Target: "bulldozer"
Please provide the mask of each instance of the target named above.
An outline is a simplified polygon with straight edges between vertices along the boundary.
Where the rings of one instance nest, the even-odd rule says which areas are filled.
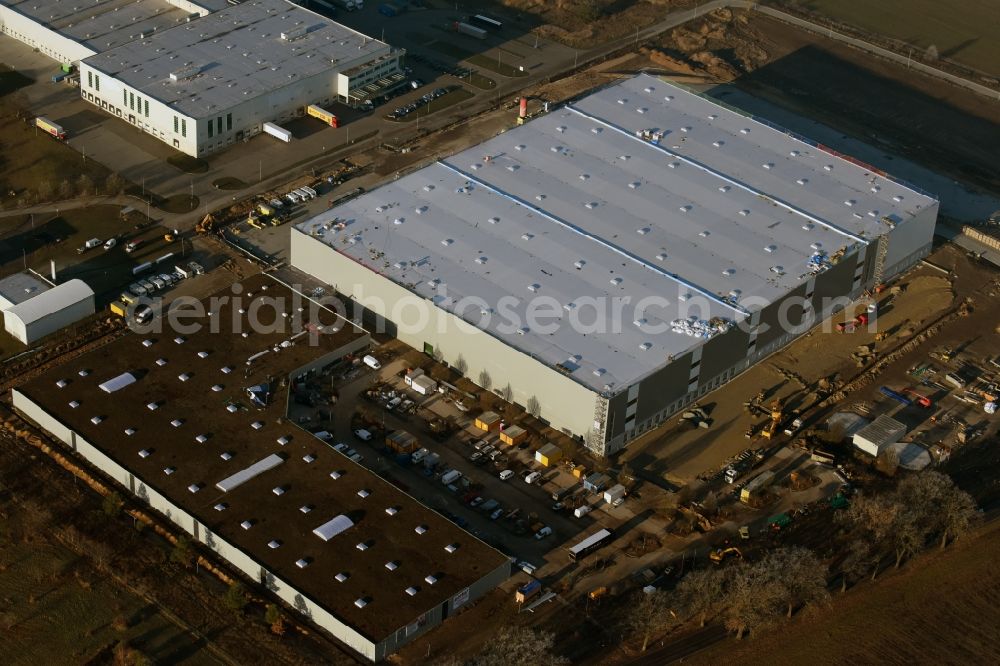
[[[730,546],[713,549],[709,554],[709,558],[713,564],[720,565],[730,558],[743,559],[743,555],[739,548]]]
[[[202,234],[211,233],[214,229],[216,222],[215,217],[210,213],[208,213],[196,224],[194,229],[196,233]]]

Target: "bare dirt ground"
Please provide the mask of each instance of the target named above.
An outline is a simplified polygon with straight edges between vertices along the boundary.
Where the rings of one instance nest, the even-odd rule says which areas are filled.
[[[995,99],[988,99],[815,34],[754,13],[721,10],[673,30],[631,63],[632,67],[652,66],[666,72],[715,81],[731,81],[740,89],[869,142],[941,172],[949,172],[962,179],[997,191],[1000,181],[994,158],[1000,148],[1000,108]]]
[[[829,607],[819,612],[806,613],[799,619],[741,643],[729,640],[684,661],[694,664],[738,663],[743,664],[832,664],[909,663],[982,664],[1000,662],[1000,644],[996,639],[996,628],[1000,622],[1000,609],[995,601],[1000,591],[1000,577],[992,555],[1000,548],[1000,522],[992,521],[980,534],[965,540],[942,552],[930,554],[893,575],[885,576],[875,585],[866,582],[844,596],[835,595]]]

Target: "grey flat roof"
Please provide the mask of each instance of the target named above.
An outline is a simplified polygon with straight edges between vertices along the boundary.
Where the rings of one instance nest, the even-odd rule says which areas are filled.
[[[59,312],[88,298],[94,298],[94,292],[86,283],[78,279],[73,279],[41,292],[36,296],[13,306],[6,311],[8,316],[17,317],[27,326],[49,315]]]
[[[172,105],[180,112],[193,117],[210,116],[259,95],[274,91],[302,79],[327,71],[333,73],[356,65],[359,60],[372,59],[389,51],[388,45],[284,0],[252,0],[219,11],[86,59],[86,63],[150,97]],[[171,73],[198,72],[190,78],[171,80]],[[285,40],[282,34],[299,36]]]
[[[32,274],[25,272],[20,272],[0,279],[0,309],[7,308],[7,304],[17,305],[49,289],[49,285],[40,280]]]
[[[44,26],[99,52],[125,44],[139,37],[140,33],[165,30],[185,21],[189,13],[163,0],[89,0],[85,3],[62,0],[14,0],[3,3]]]
[[[517,299],[512,309],[523,316],[532,296],[553,296],[567,313],[579,308],[581,321],[593,320],[580,308],[590,299],[630,298],[619,330],[583,334],[564,324],[555,333],[500,329],[501,319],[464,308],[464,318],[520,350],[564,371],[595,390],[615,392],[698,344],[700,339],[673,325],[678,318],[742,320],[748,313],[780,298],[812,276],[817,252],[821,266],[837,253],[867,242],[934,202],[928,196],[679,87],[644,74],[605,89],[348,202],[299,225],[299,230],[321,236],[330,246],[453,313],[465,297],[480,297],[493,307],[505,296]],[[635,306],[648,297],[662,297],[669,302],[634,316]],[[651,128],[665,133],[658,146],[635,135]],[[695,300],[703,303],[701,310],[686,311]]]

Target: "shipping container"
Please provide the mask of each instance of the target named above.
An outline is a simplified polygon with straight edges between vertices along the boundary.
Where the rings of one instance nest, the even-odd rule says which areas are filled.
[[[340,125],[336,115],[316,105],[308,105],[306,111],[308,116],[319,119],[329,126],[336,128]]]
[[[64,140],[67,138],[67,134],[63,128],[57,124],[43,117],[37,117],[35,120],[35,125],[58,140]]]
[[[775,476],[773,471],[767,470],[756,476],[741,489],[740,500],[745,503],[750,501],[769,487],[774,480]]]
[[[263,131],[268,134],[285,142],[290,142],[292,135],[289,131],[269,122],[265,122],[263,125]]]
[[[515,595],[515,603],[522,603],[534,596],[540,591],[542,587],[540,581],[533,579],[517,589]]]
[[[535,452],[535,460],[545,466],[549,466],[559,461],[562,457],[562,450],[556,445],[552,443],[548,443]]]
[[[433,394],[437,387],[437,382],[429,377],[425,375],[413,379],[411,386],[415,392],[425,396]]]
[[[626,490],[624,486],[620,484],[618,484],[605,491],[604,496],[605,501],[610,504],[619,499],[623,498],[626,494]]]
[[[463,22],[456,22],[453,24],[453,28],[456,32],[478,39],[486,39],[487,33],[485,30]]]

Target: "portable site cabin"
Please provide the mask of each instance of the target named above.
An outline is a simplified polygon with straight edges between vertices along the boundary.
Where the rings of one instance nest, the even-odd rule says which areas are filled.
[[[590,492],[597,492],[603,489],[611,479],[605,474],[596,472],[588,476],[584,481],[584,489]]]
[[[549,466],[559,461],[562,457],[562,450],[556,445],[552,443],[548,443],[536,451],[535,456],[536,461],[545,466]]]
[[[516,425],[513,425],[502,430],[499,437],[501,442],[510,446],[515,446],[526,440],[528,433],[524,428]]]
[[[475,421],[475,427],[485,432],[497,432],[500,428],[500,423],[501,419],[499,415],[491,411],[487,411],[479,415]]]
[[[386,436],[386,446],[391,450],[400,453],[411,453],[415,451],[419,448],[417,438],[409,432],[402,430],[398,430],[390,433]]]

